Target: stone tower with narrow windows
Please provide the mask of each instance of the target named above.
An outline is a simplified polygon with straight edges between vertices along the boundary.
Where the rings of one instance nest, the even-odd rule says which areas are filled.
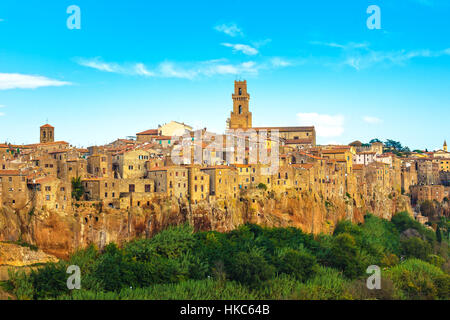
[[[249,110],[249,104],[250,96],[247,91],[247,85],[246,80],[242,81],[235,81],[235,87],[233,95],[232,93],[233,105],[233,110],[230,117],[228,125],[229,129],[247,129],[252,127],[252,114]]]
[[[446,140],[444,140],[443,149],[444,151],[448,152],[448,150]]]
[[[54,127],[48,124],[46,124],[40,127],[40,143],[43,143],[54,142]]]

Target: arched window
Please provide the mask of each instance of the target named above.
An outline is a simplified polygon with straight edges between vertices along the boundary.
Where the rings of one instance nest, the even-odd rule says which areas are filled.
[[[243,106],[239,105],[239,114],[242,114],[242,107]]]
[[[242,95],[242,88],[239,88],[239,95]]]

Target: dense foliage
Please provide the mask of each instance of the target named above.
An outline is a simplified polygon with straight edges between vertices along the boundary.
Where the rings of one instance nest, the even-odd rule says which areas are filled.
[[[268,228],[247,224],[227,233],[211,231],[194,233],[192,228],[187,225],[169,228],[149,239],[137,239],[125,244],[120,248],[113,242],[100,251],[92,245],[73,254],[70,260],[46,265],[27,275],[23,273],[12,274],[8,286],[17,297],[23,299],[446,299],[450,299],[449,248],[447,222],[441,225],[438,240],[435,232],[413,220],[407,213],[398,213],[390,222],[368,214],[363,224],[356,225],[348,221],[342,221],[336,226],[333,235],[309,235],[296,228]],[[366,286],[366,268],[371,265],[379,265],[382,270],[381,290],[369,290]],[[66,270],[69,265],[78,265],[82,271],[81,290],[68,290],[66,284],[67,276]]]

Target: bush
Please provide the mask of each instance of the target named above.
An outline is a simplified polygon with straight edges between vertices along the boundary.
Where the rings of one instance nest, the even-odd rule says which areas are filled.
[[[426,262],[416,259],[409,259],[404,262],[392,268],[386,272],[387,276],[392,280],[396,289],[396,298],[407,299],[449,299],[448,295],[449,275],[444,274],[442,270]]]
[[[328,258],[328,261],[332,267],[337,269],[343,271],[344,275],[349,278],[355,278],[359,276],[364,273],[364,268],[361,262],[358,258],[357,247],[354,238],[350,234],[346,233],[342,233],[333,239],[333,243],[330,254]]]
[[[129,259],[125,256],[123,251],[118,248],[114,243],[111,243],[106,246],[103,254],[99,258],[93,269],[93,276],[100,284],[104,290],[111,291],[119,290],[124,287],[136,286],[137,282],[136,273],[136,265]]]
[[[66,268],[64,264],[60,263],[50,263],[36,271],[32,270],[30,274],[30,279],[33,287],[34,293],[33,299],[53,299],[62,294],[68,292],[67,283],[67,279]]]
[[[260,286],[263,282],[273,277],[275,273],[275,268],[267,262],[264,258],[262,253],[257,250],[253,249],[248,252],[240,252],[233,257],[231,267],[227,270],[227,274],[230,275],[230,279],[240,282],[251,287],[256,287]]]
[[[280,254],[280,255],[277,259],[276,264],[278,273],[282,274],[286,274],[294,276],[298,280],[305,281],[312,277],[317,271],[318,266],[317,261],[315,257],[309,253],[305,251],[299,251],[292,249],[290,249]]]
[[[267,190],[267,186],[263,183],[259,183],[257,187],[259,189],[261,189],[265,191]]]
[[[417,258],[423,260],[427,260],[432,251],[431,245],[417,237],[412,237],[412,238],[401,240],[401,253],[407,258]]]
[[[352,298],[345,292],[346,280],[341,273],[331,268],[323,267],[319,267],[318,272],[314,277],[303,284],[297,286],[293,295],[292,298],[298,300],[338,300]]]

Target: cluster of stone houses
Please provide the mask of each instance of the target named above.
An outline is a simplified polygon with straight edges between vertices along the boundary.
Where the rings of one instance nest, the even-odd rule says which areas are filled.
[[[72,179],[80,178],[84,193],[79,201],[94,201],[106,207],[121,209],[150,206],[156,197],[163,197],[192,204],[215,201],[240,201],[242,194],[254,188],[262,189],[267,195],[309,192],[321,194],[325,200],[335,197],[345,197],[355,202],[371,198],[375,191],[381,191],[388,195],[410,194],[414,202],[429,200],[443,201],[449,194],[449,168],[450,154],[445,143],[442,150],[432,153],[413,153],[409,158],[400,158],[391,153],[383,153],[383,144],[378,142],[364,145],[357,141],[348,145],[334,145],[316,146],[315,127],[252,127],[248,103],[250,98],[245,82],[236,81],[231,118],[227,121],[229,129],[255,132],[278,131],[276,145],[277,166],[275,171],[271,170],[271,164],[248,161],[252,149],[246,141],[243,157],[239,158],[234,148],[218,152],[211,148],[211,139],[197,139],[209,134],[205,129],[195,131],[188,125],[176,121],[136,134],[136,139],[119,139],[107,145],[90,147],[86,149],[77,148],[64,141],[54,141],[54,127],[47,124],[40,128],[40,143],[31,145],[20,145],[0,144],[0,205],[18,209],[28,207],[61,211],[67,211],[78,202],[72,196]],[[181,149],[180,154],[185,161],[178,163],[173,162],[174,149],[181,144],[180,136],[188,137],[193,149],[200,148],[202,155],[213,161],[196,162]],[[268,149],[274,148],[273,139],[269,137],[261,143]]]

